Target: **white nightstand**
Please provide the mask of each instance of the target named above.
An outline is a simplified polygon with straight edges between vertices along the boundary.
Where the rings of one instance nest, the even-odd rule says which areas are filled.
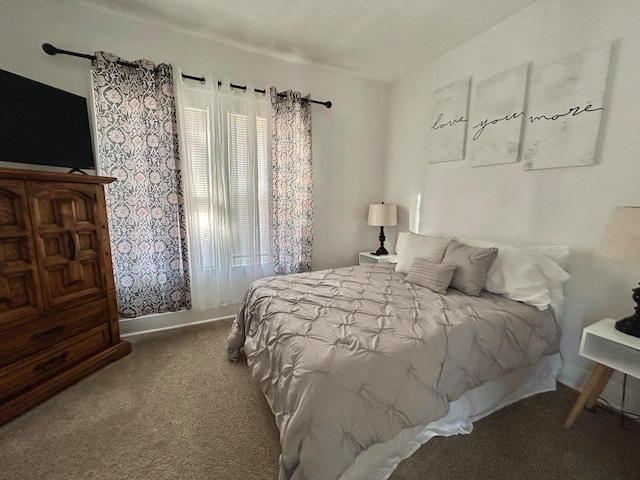
[[[580,351],[580,355],[597,362],[584,388],[564,424],[565,428],[569,428],[573,423],[583,408],[592,409],[615,369],[636,378],[640,378],[640,339],[616,330],[614,325],[617,320],[606,318],[583,329]]]
[[[380,263],[397,263],[397,254],[379,255],[375,255],[370,252],[359,252],[359,264],[361,265],[365,264]]]

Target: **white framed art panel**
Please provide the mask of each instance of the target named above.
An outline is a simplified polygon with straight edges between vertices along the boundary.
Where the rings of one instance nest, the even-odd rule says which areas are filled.
[[[612,41],[580,52],[534,70],[531,82],[528,113],[525,122],[525,133],[523,149],[523,169],[529,170],[575,166],[591,165],[595,163],[604,105],[612,46]]]
[[[465,141],[467,128],[469,96],[471,77],[467,77],[434,91],[432,99],[432,114],[430,130],[430,163],[437,163],[465,159]]]
[[[471,167],[518,162],[522,132],[522,126],[524,118],[525,99],[528,76],[528,64],[523,64],[476,83],[474,90],[474,98],[470,118],[470,124],[467,149]]]

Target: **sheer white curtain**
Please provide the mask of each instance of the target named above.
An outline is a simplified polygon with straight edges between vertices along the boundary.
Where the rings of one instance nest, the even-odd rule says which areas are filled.
[[[181,70],[177,69],[175,82],[180,132],[180,150],[184,162],[185,196],[189,245],[193,305],[196,311],[240,302],[253,280],[273,274],[272,246],[270,211],[270,175],[268,121],[270,112],[269,97],[254,93],[252,85],[247,85],[247,90],[231,89],[228,80],[220,87],[210,74],[204,84],[181,79]]]

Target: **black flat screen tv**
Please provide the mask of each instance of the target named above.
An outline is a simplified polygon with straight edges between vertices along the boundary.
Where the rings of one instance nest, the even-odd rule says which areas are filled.
[[[86,98],[82,97],[20,76],[0,69],[0,161],[64,167],[75,169],[95,169]]]

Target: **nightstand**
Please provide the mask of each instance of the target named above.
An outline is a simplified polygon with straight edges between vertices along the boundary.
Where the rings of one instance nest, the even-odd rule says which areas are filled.
[[[367,264],[392,263],[397,263],[397,254],[375,255],[370,252],[359,252],[359,265]]]
[[[602,391],[607,384],[612,374],[616,370],[640,379],[640,339],[616,330],[614,325],[616,320],[607,318],[593,324],[583,329],[580,351],[580,355],[597,362],[584,388],[564,424],[564,428],[570,428],[583,408],[592,409]]]

